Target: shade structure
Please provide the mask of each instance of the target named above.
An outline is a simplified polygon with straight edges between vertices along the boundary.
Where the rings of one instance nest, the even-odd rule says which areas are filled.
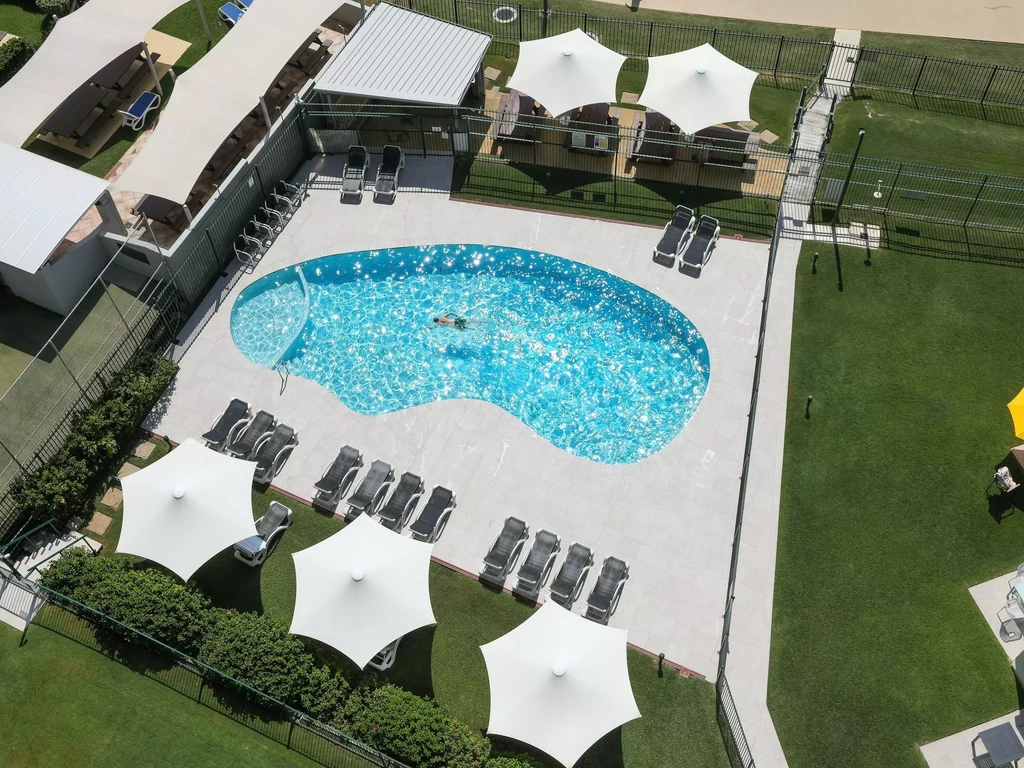
[[[481,647],[489,676],[491,705],[488,732],[512,738],[537,747],[567,766],[572,766],[597,740],[621,724],[640,717],[631,688],[627,669],[626,646],[627,631],[593,623],[548,600],[529,620],[502,637]]]
[[[1013,424],[1015,435],[1018,438],[1024,439],[1024,389],[1007,405],[1010,412]]]
[[[144,147],[112,186],[116,190],[146,193],[184,204],[201,173],[218,148],[250,111],[258,108],[259,100],[276,81],[281,70],[304,40],[339,7],[341,0],[260,0],[251,5],[231,31],[198,62],[176,80],[174,91],[160,115],[160,120]]]
[[[575,107],[594,103],[613,102],[617,100],[616,83],[619,71],[626,58],[602,45],[581,30],[577,29],[552,37],[520,43],[519,58],[514,72],[507,85],[538,100],[553,115],[560,115]]]
[[[695,48],[672,54],[648,58],[649,72],[639,103],[670,118],[684,133],[691,134],[706,127],[720,123],[749,120],[750,93],[758,73],[741,66],[719,52],[708,43]]]
[[[186,580],[201,566],[220,551],[243,539],[257,535],[251,504],[252,483],[256,464],[214,452],[189,438],[157,462],[121,480],[124,499],[123,523],[117,551],[147,558],[164,566]]]
[[[362,515],[336,534],[313,546],[293,554],[296,577],[296,601],[290,632],[319,640],[340,651],[362,668],[382,649],[409,632],[435,622],[429,594],[429,566],[433,545],[414,541],[386,529],[368,515]]]
[[[144,41],[146,33],[160,20],[188,0],[92,0],[58,21],[44,42],[28,61],[0,90],[0,140],[19,148],[55,109],[91,76],[126,51]]]

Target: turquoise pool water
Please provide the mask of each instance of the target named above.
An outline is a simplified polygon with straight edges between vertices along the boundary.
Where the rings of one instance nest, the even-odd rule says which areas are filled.
[[[684,315],[662,299],[616,276],[557,256],[511,248],[477,245],[440,245],[346,253],[308,261],[261,278],[241,292],[231,312],[233,341],[247,358],[268,368],[285,361],[291,374],[319,382],[357,413],[376,416],[434,401],[461,398],[485,400],[502,407],[557,447],[600,463],[633,463],[653,454],[678,435],[700,403],[709,380],[709,356],[702,336]],[[463,331],[436,325],[430,319],[449,311],[479,321]]]

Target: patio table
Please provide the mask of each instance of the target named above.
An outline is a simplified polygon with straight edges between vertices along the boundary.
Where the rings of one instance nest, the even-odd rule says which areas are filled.
[[[131,67],[143,51],[143,44],[139,43],[113,60],[92,76],[88,81],[98,86],[111,89],[116,88],[120,79]]]
[[[675,159],[676,147],[675,139],[681,130],[668,117],[658,112],[649,110],[644,113],[644,136],[640,146],[636,149],[636,154],[655,159],[670,160]]]
[[[81,86],[68,97],[47,120],[40,129],[40,133],[50,133],[68,138],[77,138],[77,131],[82,126],[109,91],[105,89],[87,83]]]
[[[171,214],[176,212],[176,209],[180,208],[179,204],[173,201],[153,195],[145,195],[141,201],[132,209],[132,213],[136,215],[145,215],[151,220],[158,221],[166,224],[170,224],[171,218]]]
[[[1019,738],[1013,725],[1005,723],[980,732],[972,742],[972,751],[976,741],[981,740],[993,765],[996,766],[1017,765],[1017,761],[1024,757],[1024,745]]]

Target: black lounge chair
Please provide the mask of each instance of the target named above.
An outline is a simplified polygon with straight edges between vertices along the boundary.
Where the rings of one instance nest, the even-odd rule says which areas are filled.
[[[514,567],[529,536],[529,530],[526,522],[511,516],[504,521],[504,526],[493,543],[483,562],[483,568],[479,575],[481,579],[497,584],[503,584],[508,575]]]
[[[275,539],[282,534],[292,524],[292,510],[277,501],[272,501],[266,514],[256,521],[257,535],[243,540],[234,545],[234,556],[238,559],[250,566],[258,566],[264,562]]]
[[[512,593],[527,599],[535,601],[550,575],[556,558],[560,550],[560,538],[549,531],[541,529],[537,534],[527,557],[517,575],[517,581]]]
[[[346,495],[363,463],[362,454],[356,449],[349,445],[345,445],[331,464],[325,470],[321,478],[314,485],[312,502],[313,506],[332,512],[336,509],[341,499]]]
[[[227,442],[224,448],[224,452],[237,458],[248,458],[255,448],[257,442],[264,436],[270,433],[276,425],[276,419],[272,414],[261,410],[239,430],[233,438]]]
[[[293,428],[284,424],[278,424],[273,431],[263,436],[254,447],[252,457],[257,463],[253,481],[260,484],[269,484],[281,470],[292,450],[298,442],[297,434]]]
[[[348,151],[348,158],[343,170],[341,193],[342,201],[348,195],[357,195],[361,200],[367,166],[367,152],[364,146],[357,145],[351,145]]]
[[[248,403],[238,398],[233,398],[224,412],[211,426],[210,430],[201,436],[206,442],[207,447],[219,451],[234,438],[236,433],[246,424],[251,415],[251,410]]]
[[[394,479],[394,471],[390,464],[380,460],[374,460],[368,472],[357,490],[347,501],[349,509],[345,516],[347,520],[352,520],[364,513],[373,514],[380,508]]]
[[[453,510],[456,506],[456,497],[450,490],[441,486],[435,486],[426,505],[416,521],[410,526],[409,531],[413,539],[433,543],[437,541],[441,536]]]
[[[703,266],[707,262],[720,234],[720,226],[718,220],[708,216],[701,216],[700,220],[692,237],[689,241],[680,259],[678,271],[694,273],[699,276]]]
[[[569,548],[565,558],[551,586],[550,591],[552,600],[566,609],[570,609],[581,593],[589,571],[594,561],[593,553],[591,549],[578,543],[572,543]]]
[[[404,155],[400,147],[387,145],[383,148],[382,162],[377,174],[374,189],[374,198],[381,197],[386,197],[394,200],[398,190],[397,185],[399,173],[404,166]]]
[[[597,582],[587,600],[587,607],[584,614],[585,618],[603,624],[607,624],[609,619],[616,609],[625,583],[629,576],[629,565],[621,559],[609,556],[604,561]]]
[[[693,234],[696,219],[692,210],[680,204],[676,209],[672,218],[665,227],[662,237],[654,251],[653,260],[657,263],[670,268],[674,266],[676,257],[683,251]]]
[[[378,513],[378,522],[389,529],[398,533],[405,527],[415,510],[424,488],[422,480],[419,476],[412,473],[406,472],[401,477],[388,500]]]

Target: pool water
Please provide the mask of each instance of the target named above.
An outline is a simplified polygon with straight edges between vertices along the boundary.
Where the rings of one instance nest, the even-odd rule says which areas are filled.
[[[439,245],[348,253],[308,261],[261,278],[241,292],[231,312],[233,341],[247,358],[268,368],[285,363],[290,374],[316,381],[334,393],[348,408],[365,415],[379,415],[445,399],[480,399],[500,406],[560,449],[609,465],[635,462],[653,454],[677,436],[698,407],[709,381],[709,355],[702,336],[684,315],[661,298],[606,272],[552,255],[499,246]],[[430,322],[447,311],[474,320],[462,331]]]

